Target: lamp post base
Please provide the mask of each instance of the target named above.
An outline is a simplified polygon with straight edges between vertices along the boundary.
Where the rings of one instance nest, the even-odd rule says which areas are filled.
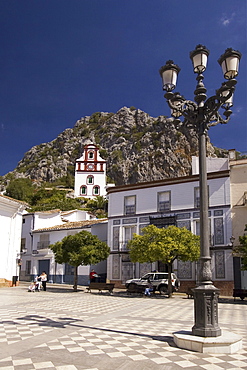
[[[242,349],[242,337],[234,333],[228,332],[223,331],[222,335],[216,338],[208,337],[204,337],[194,336],[191,332],[187,331],[181,331],[173,333],[173,338],[176,345],[180,348],[197,352],[206,353],[210,353],[214,354],[218,353],[231,354],[235,353]]]
[[[210,284],[203,284],[194,289],[194,304],[195,324],[192,329],[192,333],[194,336],[207,337],[217,337],[221,335],[221,330],[218,324],[218,304],[219,290],[214,285]]]

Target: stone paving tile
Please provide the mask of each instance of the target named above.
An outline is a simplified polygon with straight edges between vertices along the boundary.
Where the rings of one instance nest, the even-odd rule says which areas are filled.
[[[25,287],[20,287],[0,290],[0,369],[9,370],[50,369],[67,370],[116,370],[128,370],[133,368],[137,370],[156,369],[173,370],[194,368],[199,369],[247,369],[247,311],[245,303],[234,303],[230,300],[219,304],[220,327],[223,329],[243,335],[243,349],[237,353],[231,355],[221,354],[204,354],[183,350],[175,346],[172,339],[172,332],[180,330],[190,330],[193,325],[193,300],[189,300],[182,296],[177,296],[171,299],[144,299],[140,297],[129,297],[122,295],[92,294],[81,292],[74,294],[70,292],[43,292],[31,294],[27,292]],[[36,307],[42,306],[42,313],[37,311]]]

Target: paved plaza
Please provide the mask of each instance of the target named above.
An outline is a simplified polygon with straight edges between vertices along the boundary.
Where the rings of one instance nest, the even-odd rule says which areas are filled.
[[[106,370],[188,369],[207,369],[211,370],[234,369],[247,369],[247,300],[243,301],[238,299],[234,302],[231,298],[220,298],[219,309],[219,321],[221,329],[233,332],[243,337],[243,349],[235,354],[205,354],[179,349],[174,345],[172,333],[181,330],[190,330],[194,323],[193,318],[193,299],[187,299],[186,295],[177,294],[171,299],[159,296],[148,298],[136,295],[128,295],[123,291],[117,291],[112,295],[97,292],[87,293],[85,288],[81,287],[78,293],[74,293],[68,286],[48,285],[47,292],[27,292],[27,284],[22,283],[19,287],[7,288],[0,288],[0,369],[11,370],[49,369],[64,370]]]

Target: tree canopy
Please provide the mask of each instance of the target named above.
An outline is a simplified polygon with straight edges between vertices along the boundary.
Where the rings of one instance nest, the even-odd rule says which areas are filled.
[[[30,203],[32,211],[44,211],[54,209],[59,209],[63,211],[67,211],[73,209],[82,209],[82,204],[81,200],[72,198],[68,198],[66,195],[66,191],[53,188],[49,189],[43,188],[39,188],[34,194]]]
[[[170,277],[173,261],[178,258],[183,261],[196,261],[200,255],[200,241],[199,237],[195,235],[185,228],[181,228],[174,226],[170,226],[166,228],[158,228],[152,224],[142,229],[142,235],[134,234],[133,239],[128,242],[128,247],[130,251],[130,258],[132,262],[138,262],[142,263],[147,262],[153,262],[160,261],[168,265],[169,279],[168,290],[170,296],[172,291]]]
[[[183,261],[194,261],[198,259],[200,254],[200,250],[199,237],[195,235],[185,228],[181,228],[174,226],[170,226],[166,228],[158,228],[152,224],[142,229],[142,235],[135,234],[133,239],[128,242],[128,247],[130,250],[130,257],[133,262],[152,262],[161,261],[168,264],[173,262],[177,258]]]
[[[83,265],[87,265],[96,264],[106,259],[110,253],[110,249],[106,243],[101,241],[98,237],[83,229],[82,231],[74,235],[70,235],[65,237],[61,240],[50,246],[55,255],[55,261],[61,264],[67,263],[75,267],[74,284],[74,290],[77,291],[77,286],[78,266]]]
[[[242,235],[244,236],[239,236],[239,243],[241,243],[233,248],[233,253],[236,254],[240,257],[241,257],[241,269],[243,270],[247,270],[247,235]],[[245,226],[245,231],[247,231],[247,223]]]

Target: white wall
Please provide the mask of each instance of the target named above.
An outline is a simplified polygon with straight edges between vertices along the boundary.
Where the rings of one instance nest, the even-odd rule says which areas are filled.
[[[22,221],[22,215],[26,206],[21,205],[18,201],[13,200],[0,196],[0,233],[1,237],[0,250],[1,255],[0,262],[0,278],[2,278],[11,281],[13,276],[19,276],[19,267],[17,263],[18,258],[20,258],[21,233]]]
[[[91,219],[90,214],[88,212],[80,210],[74,210],[72,211],[62,212],[61,216],[63,217],[61,218],[68,220],[70,222],[80,221],[89,220]]]
[[[142,188],[130,190],[125,190],[114,193],[109,193],[109,198],[108,213],[110,217],[121,215],[124,215],[124,197],[135,195],[136,197],[136,213],[139,214],[144,213],[157,212],[157,206],[158,192],[167,191],[171,191],[171,212],[183,209],[194,209],[194,188],[199,186],[199,181],[191,181],[182,183],[151,187],[142,189]],[[221,178],[213,179],[208,180],[209,190],[209,197],[210,199],[209,206],[213,207],[215,206],[230,205],[230,181],[229,177],[225,177]]]
[[[206,160],[207,172],[215,172],[219,171],[228,170],[229,168],[229,159],[227,158],[215,158],[207,157]],[[199,157],[192,156],[192,175],[199,174]]]

